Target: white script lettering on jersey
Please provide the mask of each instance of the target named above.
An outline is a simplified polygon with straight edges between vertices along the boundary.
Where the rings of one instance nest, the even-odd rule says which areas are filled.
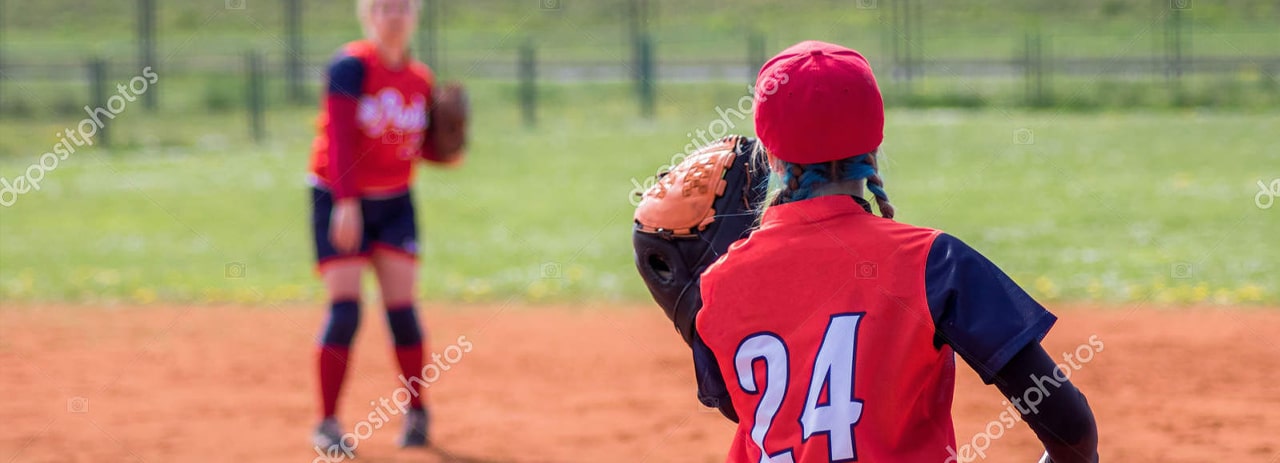
[[[358,122],[368,137],[381,137],[389,129],[395,129],[400,132],[407,133],[421,132],[425,130],[427,122],[426,99],[422,94],[414,94],[411,102],[407,105],[402,94],[396,88],[384,88],[375,95],[362,97],[359,102],[358,111]]]

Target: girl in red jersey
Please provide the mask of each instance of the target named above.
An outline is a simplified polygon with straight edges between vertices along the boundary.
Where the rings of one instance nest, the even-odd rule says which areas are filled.
[[[801,42],[773,58],[760,71],[755,98],[755,125],[770,168],[780,179],[781,191],[765,210],[758,229],[735,244],[701,276],[702,305],[693,342],[700,398],[739,423],[727,460],[731,463],[851,462],[950,463],[975,459],[970,449],[958,452],[951,417],[955,355],[966,361],[987,384],[995,384],[1047,449],[1043,462],[1097,462],[1097,427],[1086,400],[1038,343],[1057,319],[982,255],[949,234],[896,222],[875,162],[883,138],[884,104],[868,62],[854,50],[821,42]],[[874,196],[882,217],[873,216],[871,204],[863,199],[864,183]]]
[[[310,165],[313,210],[312,223],[319,270],[331,301],[328,318],[320,337],[317,356],[322,418],[312,437],[318,452],[327,453],[337,446],[347,454],[359,444],[353,434],[345,432],[336,419],[337,402],[347,369],[350,347],[360,320],[361,274],[370,263],[377,277],[404,386],[410,390],[408,403],[399,408],[405,417],[400,446],[427,446],[429,415],[418,377],[423,366],[424,338],[414,307],[417,272],[417,231],[410,187],[415,161],[421,159],[449,165],[458,160],[437,157],[427,139],[428,109],[434,78],[429,68],[409,56],[408,47],[418,20],[420,0],[357,0],[357,11],[366,38],[344,45],[328,65],[327,86]]]

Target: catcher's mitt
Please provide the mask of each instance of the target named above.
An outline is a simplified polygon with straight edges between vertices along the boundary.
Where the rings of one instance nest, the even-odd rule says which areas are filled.
[[[458,83],[450,82],[436,88],[433,92],[429,113],[428,139],[433,149],[426,152],[428,161],[450,163],[458,160],[463,156],[467,135],[467,124],[469,116],[469,100],[465,89]]]
[[[730,136],[702,148],[668,171],[661,174],[656,184],[645,192],[634,215],[633,245],[636,265],[649,290],[687,344],[693,345],[695,316],[701,305],[699,278],[702,272],[729,248],[730,243],[747,236],[755,218],[754,209],[759,206],[766,192],[767,174],[750,161],[757,141],[748,137]]]

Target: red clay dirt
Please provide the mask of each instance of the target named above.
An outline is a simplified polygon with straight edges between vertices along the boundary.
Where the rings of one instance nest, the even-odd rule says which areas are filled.
[[[129,461],[234,461],[317,462],[308,435],[316,419],[312,345],[323,312],[311,308],[6,306],[0,309],[0,462]],[[733,429],[730,422],[696,404],[689,353],[658,309],[647,306],[511,307],[506,306],[425,307],[433,350],[442,353],[462,335],[473,346],[428,388],[435,413],[434,450],[401,451],[394,446],[400,423],[396,419],[360,443],[358,462],[598,462],[602,461],[721,462]],[[1280,346],[1274,334],[1280,323],[1280,311],[1261,309],[1146,309],[1069,307],[1057,310],[1062,320],[1045,341],[1050,354],[1090,351],[1090,338],[1101,345],[1071,378],[1089,397],[1101,426],[1103,460],[1130,462],[1278,462],[1280,454]],[[1021,424],[989,441],[979,434],[1006,409],[997,391],[960,366],[954,411],[958,443],[985,446],[985,462],[1033,462],[1039,453],[1033,435]],[[370,402],[390,395],[398,388],[384,320],[367,307],[341,412],[348,427],[377,409]]]

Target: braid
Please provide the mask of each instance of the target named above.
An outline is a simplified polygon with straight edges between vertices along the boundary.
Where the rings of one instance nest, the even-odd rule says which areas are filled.
[[[828,163],[808,164],[796,164],[779,161],[782,167],[781,178],[782,190],[775,200],[775,205],[807,199],[822,185],[837,181],[854,181],[866,179],[866,186],[874,196],[882,217],[893,219],[895,212],[884,189],[884,181],[878,173],[875,153],[869,153]]]
[[[799,178],[803,176],[804,171],[801,165],[779,161],[781,169],[781,173],[779,179],[782,187],[776,196],[773,203],[775,205],[782,204],[802,199],[796,193],[800,188]]]
[[[780,176],[781,190],[775,200],[775,205],[807,199],[812,195],[814,188],[831,181],[831,177],[825,166],[814,164],[798,164],[779,161],[782,167]]]
[[[866,178],[866,183],[867,187],[873,194],[876,200],[878,208],[882,217],[893,219],[895,213],[895,209],[890,203],[887,194],[884,189],[884,183],[882,178],[879,173],[877,156],[872,154],[859,156],[859,158],[865,158],[862,162],[870,167],[870,174]]]
[[[830,167],[824,164],[811,164],[803,166],[802,171],[798,181],[798,188],[792,191],[792,200],[806,199],[811,197],[816,189],[824,184],[831,183],[833,178]]]

